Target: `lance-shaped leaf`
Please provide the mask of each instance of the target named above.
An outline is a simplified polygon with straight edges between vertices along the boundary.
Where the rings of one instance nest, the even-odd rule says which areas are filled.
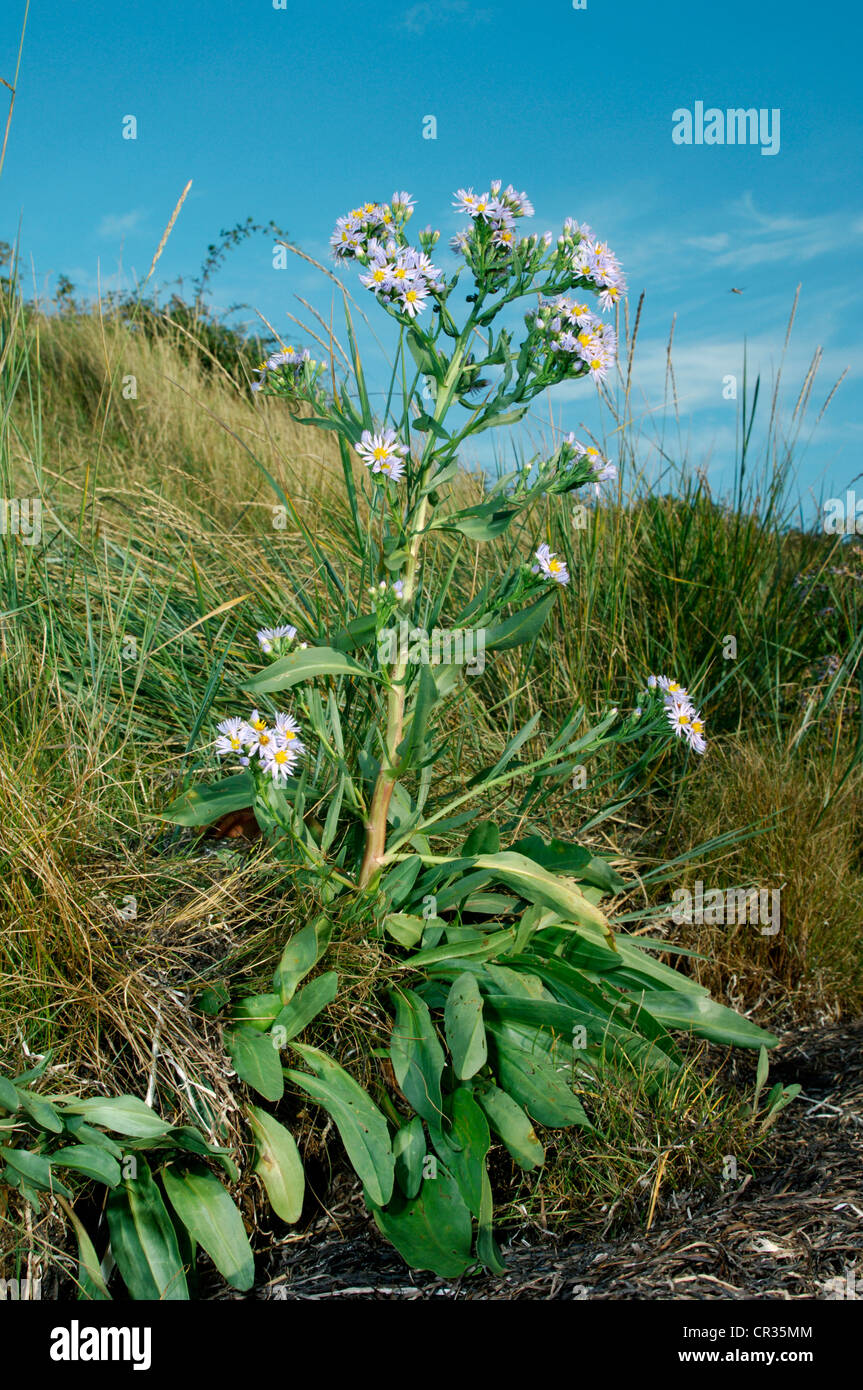
[[[384,1211],[374,1207],[375,1221],[382,1232],[412,1268],[432,1271],[441,1278],[457,1278],[473,1263],[471,1215],[454,1177],[441,1163],[437,1163],[437,1176],[425,1178],[418,1195],[412,1201],[397,1194]]]
[[[574,1095],[566,1077],[555,1068],[550,1050],[545,1051],[542,1030],[514,1025],[500,1025],[489,1021],[486,1026],[488,1035],[493,1047],[493,1062],[501,1087],[526,1108],[536,1121],[551,1128],[563,1128],[573,1125],[593,1129],[579,1099]]]
[[[313,1075],[286,1068],[286,1075],[325,1109],[334,1120],[349,1158],[371,1200],[378,1205],[386,1205],[392,1194],[394,1178],[394,1159],[386,1119],[362,1087],[332,1059],[318,1049],[294,1043],[293,1047],[313,1070]]]
[[[493,501],[483,503],[440,518],[432,523],[432,529],[442,529],[458,531],[472,541],[482,542],[497,538],[507,529],[514,517],[518,514],[519,508]]]
[[[476,1087],[475,1096],[487,1115],[491,1125],[519,1166],[528,1171],[542,1165],[545,1157],[544,1150],[524,1109],[507,1093],[491,1083],[484,1083]]]
[[[551,592],[524,610],[506,619],[487,628],[485,632],[485,650],[506,650],[523,644],[532,640],[539,633],[556,601],[556,594]]]
[[[487,1048],[483,1019],[483,1000],[476,978],[467,971],[456,978],[451,987],[447,999],[444,1016],[446,1037],[453,1060],[453,1067],[457,1076],[462,1079],[469,1079],[487,1062]]]
[[[70,1168],[110,1187],[117,1186],[121,1180],[122,1175],[120,1166],[116,1159],[103,1148],[96,1145],[80,1144],[72,1144],[57,1150],[52,1156],[52,1163],[56,1166]]]
[[[190,788],[166,808],[158,818],[174,824],[193,827],[209,825],[228,814],[251,807],[255,798],[255,787],[252,775],[248,772],[243,772],[214,783]]]
[[[301,682],[321,676],[348,676],[379,680],[379,676],[361,665],[345,652],[325,647],[297,650],[275,661],[268,668],[244,682],[244,688],[255,695],[275,692],[289,688]]]
[[[112,1254],[129,1293],[135,1301],[184,1301],[188,1299],[188,1289],[174,1226],[146,1163],[140,1157],[137,1161],[137,1177],[126,1179],[122,1187],[109,1191],[106,1207]]]
[[[644,991],[638,997],[651,1016],[667,1027],[689,1031],[717,1043],[734,1046],[756,1048],[777,1046],[778,1038],[732,1010],[711,999],[708,995],[698,995],[668,990]]]
[[[218,1178],[202,1165],[196,1165],[182,1171],[167,1166],[162,1175],[165,1190],[173,1208],[193,1239],[201,1245],[225,1279],[233,1287],[243,1291],[251,1288],[254,1282],[254,1260],[241,1216],[234,1202]]]
[[[78,1299],[90,1301],[111,1301],[111,1296],[104,1281],[98,1256],[86,1229],[70,1204],[63,1198],[58,1196],[57,1200],[64,1210],[72,1225],[77,1238],[79,1263],[77,1280],[78,1286]]]
[[[247,1025],[240,1025],[225,1030],[224,1038],[226,1047],[238,1076],[267,1100],[278,1101],[283,1094],[284,1084],[281,1063],[272,1039],[268,1034],[262,1033]]]
[[[273,1036],[280,1047],[299,1035],[308,1025],[336,996],[339,978],[337,972],[331,971],[323,974],[299,991],[289,1003],[278,1014],[273,1025]]]
[[[249,1025],[262,1032],[271,1027],[282,1006],[280,995],[273,993],[266,993],[244,997],[235,1004],[231,1012],[232,1021]]]
[[[256,1159],[254,1170],[262,1179],[272,1208],[281,1219],[290,1225],[300,1220],[303,1206],[305,1185],[303,1164],[295,1142],[289,1131],[265,1111],[256,1107],[249,1107],[248,1114],[256,1145]]]
[[[530,902],[554,910],[564,920],[601,931],[612,950],[616,950],[613,933],[606,917],[598,907],[591,903],[573,880],[553,874],[524,855],[509,850],[498,854],[478,856],[475,862],[477,869],[490,869],[494,871],[494,877],[513,889]]]
[[[137,1097],[125,1095],[113,1098],[94,1098],[65,1102],[62,1107],[65,1113],[81,1114],[91,1124],[100,1125],[116,1133],[138,1138],[152,1138],[166,1134],[172,1129],[172,1125],[159,1117],[153,1110]]]
[[[283,1005],[287,1005],[293,997],[298,984],[324,954],[328,947],[333,927],[332,921],[324,914],[320,914],[314,921],[296,933],[288,940],[274,976],[274,985],[280,996]]]
[[[390,1055],[397,1083],[414,1110],[428,1122],[432,1130],[439,1129],[443,1116],[441,1089],[441,1080],[445,1059],[444,1052],[436,1033],[428,1008],[422,999],[410,989],[393,993],[397,1013],[390,1044]]]
[[[406,1197],[412,1199],[418,1194],[423,1180],[423,1167],[426,1156],[426,1138],[421,1117],[416,1115],[397,1131],[393,1139],[393,1150],[395,1158],[395,1173],[397,1182]]]

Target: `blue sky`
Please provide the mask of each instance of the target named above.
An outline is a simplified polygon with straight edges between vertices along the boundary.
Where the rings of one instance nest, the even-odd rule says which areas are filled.
[[[188,179],[194,182],[157,272],[159,283],[192,279],[219,231],[247,218],[277,221],[306,252],[324,260],[334,219],[356,203],[407,188],[418,201],[415,224],[439,226],[446,240],[464,221],[451,208],[453,189],[499,177],[527,191],[537,209],[532,230],[557,229],[567,214],[590,223],[616,251],[628,276],[631,304],[645,291],[634,377],[633,415],[645,434],[644,463],[657,463],[649,436],[664,429],[669,453],[685,448],[719,488],[727,479],[735,445],[735,403],[723,399],[723,380],[741,372],[744,337],[751,371],[770,381],[779,361],[795,288],[803,284],[780,397],[789,416],[814,350],[824,352],[809,410],[812,422],[841,371],[848,374],[817,429],[803,429],[798,480],[804,495],[837,496],[861,473],[861,283],[860,104],[848,23],[857,10],[825,17],[797,0],[729,0],[722,7],[626,0],[537,0],[443,0],[370,4],[256,0],[128,0],[123,4],[32,0],[12,132],[2,182],[1,239],[20,237],[27,271],[40,292],[50,294],[58,272],[68,274],[82,293],[143,278],[175,202]],[[288,342],[298,336],[286,312],[304,313],[294,296],[308,298],[329,318],[332,288],[299,259],[274,270],[271,242],[262,237],[231,254],[212,286],[217,308],[243,301],[260,309]],[[679,145],[672,140],[672,113],[704,107],[779,110],[779,153],[765,156],[758,145]],[[592,385],[560,386],[551,399],[554,419],[567,429],[602,429]],[[24,0],[6,0],[0,75],[11,79]],[[675,314],[674,360],[681,421],[679,433],[663,411],[667,336]],[[122,121],[130,113],[137,119],[137,140],[122,139]],[[437,139],[423,139],[423,117],[436,117]],[[355,296],[367,295],[347,272]]]

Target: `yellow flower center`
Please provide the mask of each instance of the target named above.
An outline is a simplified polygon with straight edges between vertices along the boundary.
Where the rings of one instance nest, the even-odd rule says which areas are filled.
[[[264,747],[270,743],[270,739],[269,735],[265,733],[261,733],[259,736],[259,744]]]
[[[233,750],[237,750],[241,747],[240,740],[235,735],[230,738],[230,744]]]
[[[267,726],[265,720],[259,718],[252,721],[252,727],[258,732],[265,730]]]
[[[550,559],[548,563],[549,569],[552,573],[559,573],[562,567],[561,562],[556,559]]]
[[[286,750],[277,750],[274,756],[274,761],[280,764],[282,764],[288,761],[288,755]]]

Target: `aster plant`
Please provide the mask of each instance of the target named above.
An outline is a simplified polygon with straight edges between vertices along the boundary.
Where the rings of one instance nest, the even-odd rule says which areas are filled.
[[[710,998],[704,988],[656,958],[655,943],[613,929],[605,904],[627,887],[606,856],[538,833],[530,823],[570,789],[574,771],[612,744],[634,753],[613,794],[627,799],[651,760],[681,746],[704,753],[703,720],[684,689],[651,676],[641,708],[591,719],[577,708],[550,730],[536,712],[489,766],[467,768],[461,786],[442,773],[459,702],[470,698],[462,662],[425,663],[402,644],[382,644],[381,633],[434,628],[445,613],[464,638],[480,639],[489,657],[532,645],[569,583],[567,564],[540,537],[454,614],[445,609],[460,547],[497,543],[547,495],[604,488],[617,471],[595,443],[564,435],[549,455],[498,478],[477,503],[459,506],[457,489],[465,448],[480,432],[517,423],[541,393],[576,378],[595,390],[615,367],[616,335],[611,318],[627,286],[615,255],[584,225],[568,219],[557,237],[522,232],[534,208],[525,194],[495,181],[485,193],[460,188],[454,205],[467,221],[449,244],[455,267],[444,268],[437,230],[407,237],[414,202],[406,192],[355,209],[337,220],[332,253],[393,322],[398,341],[383,415],[374,413],[345,295],[349,374],[290,347],[263,362],[252,390],[284,402],[304,426],[329,431],[338,443],[350,516],[350,569],[321,550],[274,479],[273,487],[306,541],[337,617],[324,627],[298,592],[257,639],[269,664],[243,684],[250,705],[224,712],[213,750],[229,775],[188,789],[164,815],[178,824],[205,825],[222,813],[251,808],[266,838],[317,902],[318,915],[289,939],[269,992],[234,1004],[225,1038],[239,1076],[272,1104],[281,1100],[286,1080],[332,1116],[380,1229],[412,1264],[451,1278],[477,1265],[500,1270],[486,1157],[494,1135],[524,1171],[541,1167],[545,1150],[535,1127],[592,1129],[589,1097],[626,1062],[660,1085],[683,1065],[674,1030],[753,1048],[776,1040]],[[326,1039],[325,1009],[344,986],[325,960],[335,932],[347,930],[376,944],[385,1051],[396,1083],[363,1088],[340,1059],[297,1039],[319,1014],[316,1037]],[[289,1133],[274,1117],[254,1111],[261,1172],[277,1210],[299,1211],[303,1171]],[[449,539],[445,578],[426,558],[441,536]],[[504,807],[501,820],[477,819],[493,803]]]

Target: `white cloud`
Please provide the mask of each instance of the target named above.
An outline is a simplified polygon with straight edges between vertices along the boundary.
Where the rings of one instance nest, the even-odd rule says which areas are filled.
[[[435,3],[418,3],[406,10],[400,26],[417,35],[423,35],[430,29],[449,19],[459,19],[467,21],[471,26],[490,22],[493,17],[493,12],[490,8],[477,10],[468,0],[435,0]]]
[[[136,230],[144,215],[143,210],[133,210],[123,214],[106,214],[102,219],[97,230],[97,234],[100,238],[115,239],[122,237]]]

